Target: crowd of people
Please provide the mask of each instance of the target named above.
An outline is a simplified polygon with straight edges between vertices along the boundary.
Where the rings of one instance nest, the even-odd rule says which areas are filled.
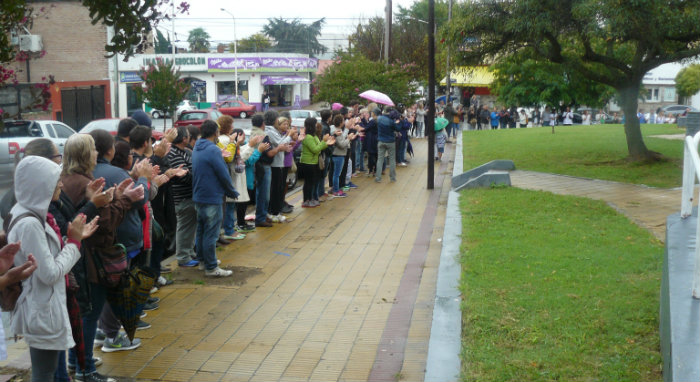
[[[391,183],[397,180],[396,167],[408,166],[407,154],[412,153],[409,135],[423,136],[425,109],[421,106],[379,109],[378,105],[352,102],[349,106],[320,111],[320,120],[307,117],[302,128],[292,127],[289,115],[272,110],[253,116],[250,135],[235,127],[233,118],[223,115],[217,121],[207,120],[199,127],[191,126],[169,129],[159,143],[153,140],[150,118],[142,111],[120,121],[116,138],[103,129],[70,136],[61,155],[52,140],[40,138],[31,141],[17,157],[14,188],[3,197],[1,210],[6,236],[0,236],[0,291],[20,287],[13,307],[9,307],[11,333],[23,337],[29,346],[32,366],[32,381],[69,381],[72,370],[76,381],[116,381],[96,371],[102,360],[92,352],[96,345],[104,352],[136,350],[141,344],[140,339],[127,336],[108,296],[125,285],[121,282],[130,269],[151,269],[156,282],[140,312],[136,330],[148,329],[147,312],[159,308],[158,289],[173,283],[161,274],[173,271],[161,261],[173,254],[180,268],[198,267],[206,277],[230,277],[233,271],[222,268],[215,248],[245,238],[250,232],[284,222],[294,207],[285,201],[287,173],[295,167],[294,148],[302,150],[297,171],[304,180],[302,208],[315,208],[330,199],[347,197],[350,190],[358,188],[351,180],[364,174],[381,184],[387,166]],[[3,341],[0,351],[2,357],[5,347]]]

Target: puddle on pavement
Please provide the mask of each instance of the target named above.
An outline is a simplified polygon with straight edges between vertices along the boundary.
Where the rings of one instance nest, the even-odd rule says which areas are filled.
[[[190,268],[178,268],[172,271],[172,279],[177,284],[188,284],[218,286],[241,286],[247,283],[247,280],[254,276],[258,275],[262,273],[262,269],[258,268],[238,266],[220,268],[233,271],[232,276],[226,277],[208,277],[204,275],[204,271],[200,270],[196,267]]]

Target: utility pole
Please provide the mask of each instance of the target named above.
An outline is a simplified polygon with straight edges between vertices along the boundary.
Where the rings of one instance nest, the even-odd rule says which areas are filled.
[[[451,86],[450,69],[450,48],[448,44],[446,52],[446,92],[445,105],[450,104]],[[452,14],[452,0],[448,0],[448,25],[450,21]],[[448,121],[451,123],[453,121]]]
[[[392,0],[386,0],[385,15],[385,23],[384,46],[384,60],[387,64],[390,62],[391,46],[391,38],[392,16]]]
[[[428,170],[427,189],[431,190],[434,189],[435,138],[434,124],[435,120],[435,58],[435,23],[434,0],[429,0],[428,38],[429,70],[429,75],[428,108],[427,119],[425,122],[425,127],[427,131],[428,139]]]

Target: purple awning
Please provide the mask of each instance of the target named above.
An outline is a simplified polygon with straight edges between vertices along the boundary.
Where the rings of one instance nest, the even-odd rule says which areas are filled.
[[[281,76],[268,76],[264,75],[260,77],[263,85],[280,85],[299,84],[310,83],[309,79],[297,75]]]

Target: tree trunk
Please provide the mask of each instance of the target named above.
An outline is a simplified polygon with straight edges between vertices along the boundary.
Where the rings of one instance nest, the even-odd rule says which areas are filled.
[[[628,86],[619,90],[623,110],[625,118],[625,122],[624,126],[629,155],[632,160],[637,161],[644,161],[654,159],[653,153],[648,150],[644,142],[639,121],[637,117],[638,105],[638,100],[640,88],[639,82],[635,80],[635,85]]]

